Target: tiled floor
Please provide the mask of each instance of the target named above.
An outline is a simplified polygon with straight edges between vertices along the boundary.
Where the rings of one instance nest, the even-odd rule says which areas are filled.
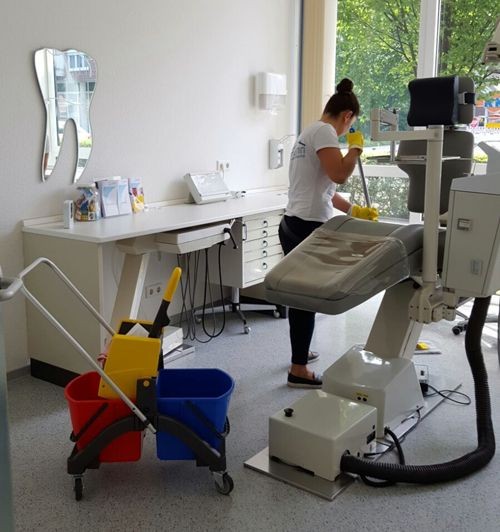
[[[236,485],[229,498],[216,493],[210,473],[204,468],[196,468],[192,462],[163,462],[156,459],[154,437],[146,436],[142,459],[136,463],[103,464],[100,469],[86,472],[84,500],[75,503],[72,491],[72,481],[65,469],[71,446],[69,441],[70,423],[62,389],[27,376],[11,381],[9,388],[16,521],[18,530],[148,531],[152,530],[227,531],[368,531],[379,530],[402,531],[472,531],[491,532],[499,530],[500,460],[496,455],[487,467],[463,480],[435,486],[400,485],[383,489],[370,488],[358,481],[331,503],[243,467],[243,462],[266,446],[268,416],[289,404],[305,392],[285,387],[289,353],[287,322],[252,313],[249,317],[253,329],[249,335],[242,334],[240,324],[231,316],[223,336],[205,345],[197,345],[195,354],[172,363],[177,367],[219,367],[229,372],[237,383],[229,408],[232,430],[227,442],[228,467]],[[447,461],[471,451],[476,446],[475,409],[448,403],[441,406],[407,437],[404,446],[407,463],[420,464]],[[363,343],[367,336],[380,298],[376,298],[341,316],[318,316],[313,348],[322,354],[314,369],[323,371],[352,344]],[[463,336],[453,336],[449,322],[426,326],[422,337],[440,348],[443,354],[414,357],[417,362],[428,364],[431,375],[445,375],[463,382],[463,391],[473,396],[473,389],[464,351]],[[489,373],[494,423],[500,427],[500,372],[496,351],[496,331],[489,325],[485,335],[484,354]]]

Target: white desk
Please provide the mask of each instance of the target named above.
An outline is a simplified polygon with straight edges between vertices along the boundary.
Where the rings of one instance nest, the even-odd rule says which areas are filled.
[[[286,191],[249,194],[242,198],[204,205],[188,204],[177,204],[154,209],[139,214],[103,219],[96,222],[75,222],[73,229],[63,229],[62,222],[50,223],[26,222],[23,228],[24,256],[26,265],[41,256],[47,257],[56,263],[82,292],[97,310],[116,328],[118,317],[136,316],[142,295],[142,289],[155,234],[278,211],[286,207],[287,195]],[[89,370],[82,359],[39,313],[29,303],[27,307],[28,331],[28,351],[31,358],[32,374],[63,385],[74,373],[81,373]],[[26,282],[32,292],[88,352],[96,355],[104,349],[108,336],[71,294],[64,289],[47,271],[35,271]],[[117,247],[126,253],[117,291],[114,274],[111,268]]]

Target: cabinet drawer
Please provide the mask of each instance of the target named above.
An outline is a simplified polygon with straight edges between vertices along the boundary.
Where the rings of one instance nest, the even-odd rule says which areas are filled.
[[[269,226],[271,227],[262,228],[246,232],[246,238],[244,238],[245,242],[261,239],[268,239],[271,237],[278,235],[278,230],[279,226]]]
[[[247,262],[258,259],[264,259],[278,254],[282,254],[282,249],[280,244],[277,245],[250,250],[245,249],[243,258],[244,262]]]
[[[278,235],[274,235],[266,238],[260,238],[255,240],[249,241],[245,241],[243,244],[243,249],[245,254],[252,251],[257,250],[263,249],[278,245],[280,244],[279,237]]]
[[[277,255],[274,255],[265,259],[260,259],[247,262],[244,265],[244,279],[245,283],[263,279],[267,273],[269,271],[277,264],[281,261],[282,255],[281,254]]]
[[[257,229],[270,227],[279,225],[281,220],[282,214],[271,214],[266,216],[262,216],[257,219],[245,219],[244,222],[246,225],[249,232]]]

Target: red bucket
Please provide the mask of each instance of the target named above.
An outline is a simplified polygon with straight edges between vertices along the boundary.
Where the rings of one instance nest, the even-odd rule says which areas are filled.
[[[101,399],[98,395],[100,376],[97,372],[89,372],[77,377],[67,384],[65,388],[65,396],[68,403],[71,421],[74,434],[78,434],[89,420],[104,404],[108,405],[99,416],[91,423],[78,440],[76,444],[78,450],[83,449],[108,426],[118,419],[133,415],[129,407],[120,399]],[[99,456],[100,462],[115,462],[138,461],[141,455],[143,435],[143,431],[132,431],[118,437],[102,450]]]

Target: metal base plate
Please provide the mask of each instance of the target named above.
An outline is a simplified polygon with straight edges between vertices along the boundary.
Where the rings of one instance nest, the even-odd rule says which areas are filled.
[[[267,447],[245,462],[244,466],[286,483],[305,490],[328,500],[332,500],[351,484],[354,482],[354,478],[346,474],[342,474],[333,482],[309,473],[298,467],[289,465],[269,458]],[[408,433],[424,418],[428,415],[445,399],[441,396],[437,395],[425,399],[425,405],[420,412],[410,416],[393,431],[396,435],[400,439]],[[461,387],[461,383],[453,385],[447,379],[439,378],[433,378],[433,386],[438,389],[456,390]],[[389,446],[382,440],[377,440],[376,452],[382,452]]]

